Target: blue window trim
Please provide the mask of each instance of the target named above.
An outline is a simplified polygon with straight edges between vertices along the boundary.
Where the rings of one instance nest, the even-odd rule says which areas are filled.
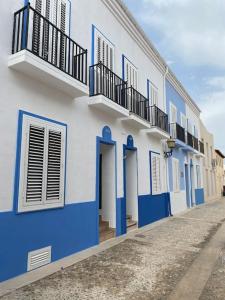
[[[19,189],[20,183],[20,171],[21,157],[21,153],[23,126],[23,116],[28,116],[36,118],[44,121],[53,123],[62,126],[66,127],[65,145],[65,163],[64,184],[64,206],[65,206],[66,193],[66,189],[67,159],[67,124],[51,119],[35,114],[26,111],[20,110],[19,109],[18,122],[17,135],[16,150],[16,154],[15,173],[14,184],[13,205],[13,211],[18,214],[29,213],[29,211],[27,212],[18,212]],[[60,209],[64,207],[59,208],[49,208],[45,210],[56,209]],[[35,212],[44,210],[46,209],[42,209],[40,210],[35,210]]]
[[[71,35],[71,18],[72,12],[71,8],[72,4],[71,5],[71,0],[66,0],[69,4],[69,38]],[[27,6],[30,1],[31,0],[24,0],[24,6]],[[25,25],[24,27],[26,27]]]
[[[95,31],[97,30],[115,49],[115,44],[113,43],[112,42],[108,37],[107,39],[107,36],[93,24],[92,25],[92,35],[91,40],[92,38],[91,45],[92,45],[91,52],[91,64],[94,65],[95,63]]]
[[[115,147],[115,208],[117,204],[117,142],[111,139],[111,137],[104,137],[97,136],[96,139],[96,194],[95,198],[96,196],[95,202],[96,200],[96,229],[97,227],[96,235],[97,233],[96,240],[98,244],[99,242],[99,200],[100,202],[99,195],[100,194],[99,187],[99,179],[100,175],[99,173],[100,157],[100,148],[101,144],[110,145]],[[110,129],[107,125],[103,129],[107,127]],[[115,212],[115,214],[117,210],[116,208]]]
[[[153,195],[152,190],[152,154],[155,154],[160,156],[160,153],[153,151],[149,151],[149,157],[150,171],[150,195]]]

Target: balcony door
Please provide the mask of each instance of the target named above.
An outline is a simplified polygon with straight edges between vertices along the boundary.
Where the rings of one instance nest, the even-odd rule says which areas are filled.
[[[33,21],[32,52],[37,55],[40,56],[46,60],[51,60],[52,63],[59,66],[61,68],[63,68],[65,63],[65,53],[66,39],[63,34],[69,34],[69,9],[70,9],[68,0],[31,0],[31,6],[35,9],[36,13],[32,11],[30,18],[34,20]],[[39,16],[42,14],[43,18]],[[49,20],[52,24],[48,23]]]
[[[177,110],[176,106],[172,103],[170,103],[170,117],[171,131],[171,135],[173,138],[177,138],[176,126],[177,120]]]

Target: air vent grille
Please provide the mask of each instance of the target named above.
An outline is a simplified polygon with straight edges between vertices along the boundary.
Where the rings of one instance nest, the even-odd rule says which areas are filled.
[[[33,270],[50,263],[51,261],[51,246],[29,252],[28,254],[28,258],[27,271],[29,271]]]

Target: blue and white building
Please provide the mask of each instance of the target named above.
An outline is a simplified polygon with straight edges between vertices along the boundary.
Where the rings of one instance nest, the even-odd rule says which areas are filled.
[[[30,0],[9,0],[1,10],[0,26],[5,30],[1,37],[0,60],[1,94],[0,103],[0,125],[2,129],[0,153],[0,176],[1,180],[0,203],[0,282],[14,277],[98,244],[102,239],[102,231],[107,230],[111,236],[118,236],[126,233],[129,226],[140,227],[170,215],[183,210],[196,203],[202,193],[200,154],[190,143],[195,141],[187,134],[182,144],[176,135],[177,148],[170,159],[165,158],[165,145],[170,136],[169,122],[181,125],[198,138],[199,130],[198,120],[200,112],[192,100],[188,97],[176,78],[170,72],[165,62],[120,0]],[[185,181],[186,164],[188,181]]]
[[[204,203],[203,172],[204,146],[201,141],[200,130],[200,110],[180,84],[174,81],[174,76],[171,71],[167,76],[166,87],[167,109],[169,117],[171,136],[176,140],[176,147],[173,151],[173,155],[168,159],[169,177],[169,184],[171,208],[172,214],[176,214],[196,205]]]

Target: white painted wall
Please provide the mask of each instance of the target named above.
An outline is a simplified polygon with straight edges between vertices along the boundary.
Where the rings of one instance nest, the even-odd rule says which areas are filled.
[[[24,5],[22,0],[9,0],[1,9],[0,27],[5,29],[1,36],[0,59],[1,94],[0,101],[0,128],[4,129],[4,134],[1,135],[0,160],[0,174],[1,182],[0,197],[0,211],[10,211],[13,207],[13,201],[15,166],[18,113],[19,109],[66,123],[68,127],[67,170],[66,195],[66,203],[77,203],[95,200],[96,183],[96,136],[101,136],[102,128],[107,124],[111,129],[113,138],[117,143],[117,197],[123,197],[123,144],[126,144],[127,136],[131,134],[137,147],[138,173],[141,174],[138,179],[138,185],[139,195],[150,194],[149,150],[155,151],[163,154],[160,140],[151,137],[144,132],[128,126],[119,120],[92,109],[87,105],[89,97],[73,99],[59,91],[7,67],[7,61],[11,52],[13,21],[13,13]],[[116,19],[112,12],[107,9],[101,0],[72,0],[71,37],[90,51],[88,58],[90,64],[91,50],[91,40],[92,24],[94,24],[107,35],[110,40],[116,45],[116,71],[120,76],[122,72],[121,57],[122,53],[126,54],[137,66],[139,71],[139,90],[146,95],[147,85],[147,77],[159,87],[161,108],[163,108],[163,76],[128,33]]]
[[[183,190],[179,192],[170,192],[171,207],[171,211],[173,215],[175,215],[184,211],[187,209],[186,198],[186,192],[187,191]]]
[[[136,151],[128,151],[130,150],[126,151],[126,211],[127,215],[128,215],[132,216],[132,220],[137,221],[138,221],[138,187],[137,160],[137,156]]]

